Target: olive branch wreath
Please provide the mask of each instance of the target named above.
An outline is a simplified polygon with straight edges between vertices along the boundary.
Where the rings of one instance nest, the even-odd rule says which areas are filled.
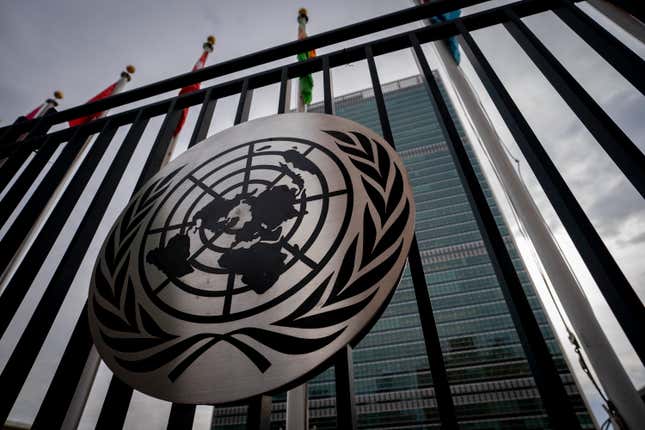
[[[133,284],[128,272],[130,248],[139,226],[152,209],[157,198],[165,193],[172,178],[179,172],[180,168],[168,175],[151,183],[127,208],[118,227],[113,228],[106,242],[104,254],[105,264],[98,263],[94,274],[95,294],[92,303],[101,336],[107,346],[121,354],[113,356],[119,365],[131,372],[150,372],[182,357],[167,376],[173,383],[199,357],[218,342],[224,341],[234,346],[254,363],[263,374],[272,364],[265,356],[239,337],[244,336],[284,354],[307,354],[328,345],[346,329],[346,325],[329,335],[316,338],[303,338],[261,328],[247,327],[226,333],[199,333],[186,338],[165,331],[136,299]],[[344,323],[368,305],[378,291],[377,284],[392,268],[400,256],[404,244],[402,234],[410,216],[410,203],[404,192],[403,174],[381,145],[359,132],[323,131],[334,138],[339,149],[343,151],[361,173],[361,181],[369,199],[363,211],[363,232],[355,236],[347,250],[340,268],[325,279],[302,304],[286,317],[272,324],[277,327],[286,327],[296,329],[324,329]],[[327,299],[323,299],[335,273],[336,277]],[[362,242],[362,255],[357,259],[358,241]],[[403,208],[395,217],[394,212],[404,199]],[[378,258],[379,263],[368,269],[363,270]],[[370,205],[378,216],[373,216]]]

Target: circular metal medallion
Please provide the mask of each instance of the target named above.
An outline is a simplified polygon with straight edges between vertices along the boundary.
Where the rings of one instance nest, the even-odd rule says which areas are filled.
[[[89,299],[90,328],[99,353],[114,373],[134,388],[158,398],[181,403],[208,404],[230,403],[291,386],[314,372],[344,345],[357,343],[382,312],[400,278],[413,236],[414,204],[407,174],[398,155],[380,136],[361,125],[339,117],[312,113],[265,117],[225,130],[192,148],[164,167],[133,197],[109,233],[95,265]]]

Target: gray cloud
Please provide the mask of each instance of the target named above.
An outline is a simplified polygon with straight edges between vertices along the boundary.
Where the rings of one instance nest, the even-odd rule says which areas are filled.
[[[630,238],[631,239],[625,240],[619,240],[619,242],[618,242],[621,246],[636,245],[644,244],[645,242],[645,232],[643,232],[635,235]]]
[[[601,232],[607,236],[612,236],[618,233],[620,226],[625,224],[633,218],[645,219],[645,209],[642,201],[638,201],[632,197],[633,187],[626,181],[620,181],[601,196],[595,202],[591,207],[590,211],[597,225],[601,226]],[[608,204],[608,199],[612,201]]]

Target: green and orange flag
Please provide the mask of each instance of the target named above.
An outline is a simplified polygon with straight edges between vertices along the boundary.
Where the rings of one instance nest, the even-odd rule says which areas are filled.
[[[313,86],[313,80],[312,73],[299,78],[300,97],[302,100],[304,105],[308,105],[312,102]],[[298,13],[298,40],[303,40],[307,38],[306,27],[308,20],[307,10],[305,8],[301,8]],[[316,56],[315,49],[307,52],[297,54],[298,61],[305,61]]]

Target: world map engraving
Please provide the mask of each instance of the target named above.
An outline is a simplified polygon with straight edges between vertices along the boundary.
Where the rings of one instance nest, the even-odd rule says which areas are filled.
[[[258,294],[266,292],[275,282],[284,270],[284,265],[287,254],[283,253],[283,231],[285,222],[300,215],[296,207],[298,199],[306,198],[306,192],[300,171],[316,174],[316,166],[297,150],[291,149],[281,153],[286,163],[280,163],[281,175],[291,178],[292,185],[277,185],[262,191],[242,192],[230,198],[224,197],[212,190],[208,193],[213,199],[195,213],[191,223],[201,236],[210,236],[210,240],[226,232],[235,236],[232,246],[223,252],[216,262],[222,268],[230,272],[241,276],[242,282]],[[148,252],[146,261],[155,266],[170,278],[179,278],[193,272],[194,268],[190,262],[190,236],[185,233],[172,236],[166,244]]]
[[[95,266],[88,304],[90,327],[98,352],[114,374],[137,390],[173,402],[196,404],[221,404],[243,401],[258,395],[286,390],[303,382],[347,344],[356,345],[384,310],[402,274],[414,229],[414,207],[412,192],[402,161],[383,138],[359,124],[326,114],[285,114],[257,119],[221,132],[182,154],[149,179],[129,202],[109,232]]]

